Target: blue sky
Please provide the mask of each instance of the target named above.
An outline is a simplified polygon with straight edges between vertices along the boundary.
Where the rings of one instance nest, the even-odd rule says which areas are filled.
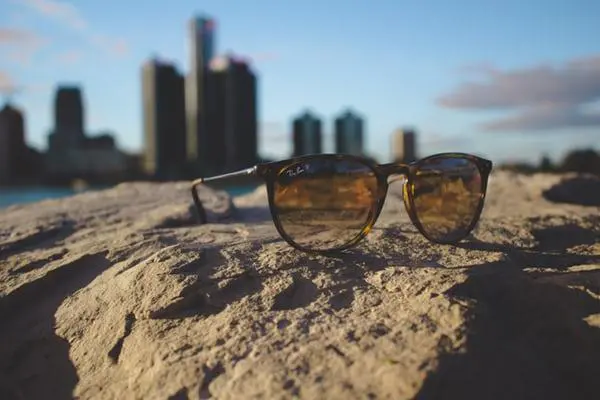
[[[51,107],[56,83],[80,83],[84,89],[87,127],[91,134],[103,130],[115,131],[120,147],[135,151],[142,149],[140,65],[152,55],[174,60],[182,72],[187,69],[186,23],[194,14],[205,13],[217,19],[216,49],[249,56],[259,77],[260,149],[264,156],[288,157],[290,118],[308,108],[323,117],[326,129],[325,150],[333,151],[331,133],[334,116],[349,106],[366,116],[368,151],[383,161],[389,158],[390,133],[399,126],[414,126],[419,134],[419,154],[425,155],[441,151],[468,151],[499,160],[539,158],[543,151],[559,158],[570,147],[600,147],[600,1],[502,1],[302,0],[113,1],[1,0],[0,5],[0,85],[21,87],[13,101],[27,113],[27,140],[38,148],[46,147],[46,137],[53,124]]]

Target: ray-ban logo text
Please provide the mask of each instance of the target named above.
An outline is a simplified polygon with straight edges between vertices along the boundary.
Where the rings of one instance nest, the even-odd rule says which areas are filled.
[[[308,165],[298,165],[296,166],[291,168],[287,170],[286,171],[286,175],[291,178],[296,177],[302,174],[308,170]]]

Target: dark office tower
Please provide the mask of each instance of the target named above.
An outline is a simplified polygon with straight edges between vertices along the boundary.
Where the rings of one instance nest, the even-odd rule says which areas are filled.
[[[359,155],[363,155],[363,134],[364,124],[363,119],[356,114],[349,110],[335,119],[334,127],[335,133],[335,148],[336,153]]]
[[[322,153],[322,122],[308,111],[307,112],[293,120],[293,157],[297,156]]]
[[[173,65],[153,59],[147,62],[142,68],[143,121],[144,137],[144,169],[147,174],[162,179],[181,179],[184,169],[186,158],[186,136],[184,90],[184,78]]]
[[[189,70],[185,82],[186,134],[187,160],[202,169],[202,161],[210,152],[205,142],[206,138],[204,123],[206,96],[205,82],[209,64],[214,55],[215,25],[214,19],[203,17],[195,17],[189,24]]]
[[[80,88],[76,86],[70,86],[62,85],[57,88],[54,101],[54,129],[50,134],[48,140],[49,142],[48,151],[45,158],[45,170],[50,175],[64,175],[77,171],[83,160],[74,153],[85,144],[84,107]]]
[[[48,158],[48,166],[51,171],[56,167],[60,166],[69,169],[69,160],[66,159],[65,152],[79,148],[85,140],[84,109],[81,91],[79,87],[61,85],[56,90],[54,102],[54,128],[49,136]]]
[[[257,162],[258,143],[257,138],[257,86],[255,74],[244,60],[228,55],[213,60],[207,78],[207,95],[210,100],[206,105],[206,134],[205,145],[208,150],[203,160],[205,167],[206,173],[219,173],[252,166]]]
[[[54,109],[55,117],[55,128],[54,132],[66,141],[74,145],[83,140],[85,134],[84,123],[84,110],[81,92],[80,88],[72,86],[59,86],[56,93]]]
[[[17,109],[9,104],[6,104],[0,112],[0,184],[8,184],[20,181],[28,166],[23,164],[27,162],[27,148],[25,142],[25,130],[23,114]]]

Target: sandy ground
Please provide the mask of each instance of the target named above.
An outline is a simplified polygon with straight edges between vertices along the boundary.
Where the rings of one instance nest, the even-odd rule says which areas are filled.
[[[105,191],[0,210],[0,398],[165,399],[245,398],[362,399],[458,398],[493,399],[592,399],[600,392],[600,183],[598,179],[545,175],[524,176],[501,172],[493,173],[482,219],[473,235],[454,247],[429,243],[410,223],[402,204],[400,187],[393,188],[375,229],[357,248],[334,256],[311,256],[293,249],[279,238],[270,220],[264,189],[232,201],[223,193],[204,188],[201,194],[209,210],[209,225],[196,225],[187,184],[127,184]]]

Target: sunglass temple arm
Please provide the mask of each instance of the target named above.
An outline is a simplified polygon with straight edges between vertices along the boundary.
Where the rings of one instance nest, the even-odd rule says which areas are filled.
[[[257,170],[257,166],[253,166],[242,170],[224,174],[204,178],[200,178],[193,180],[191,185],[191,189],[193,200],[197,210],[200,224],[205,224],[207,220],[206,212],[201,202],[196,189],[197,186],[204,183],[214,181],[239,177],[256,175]]]

